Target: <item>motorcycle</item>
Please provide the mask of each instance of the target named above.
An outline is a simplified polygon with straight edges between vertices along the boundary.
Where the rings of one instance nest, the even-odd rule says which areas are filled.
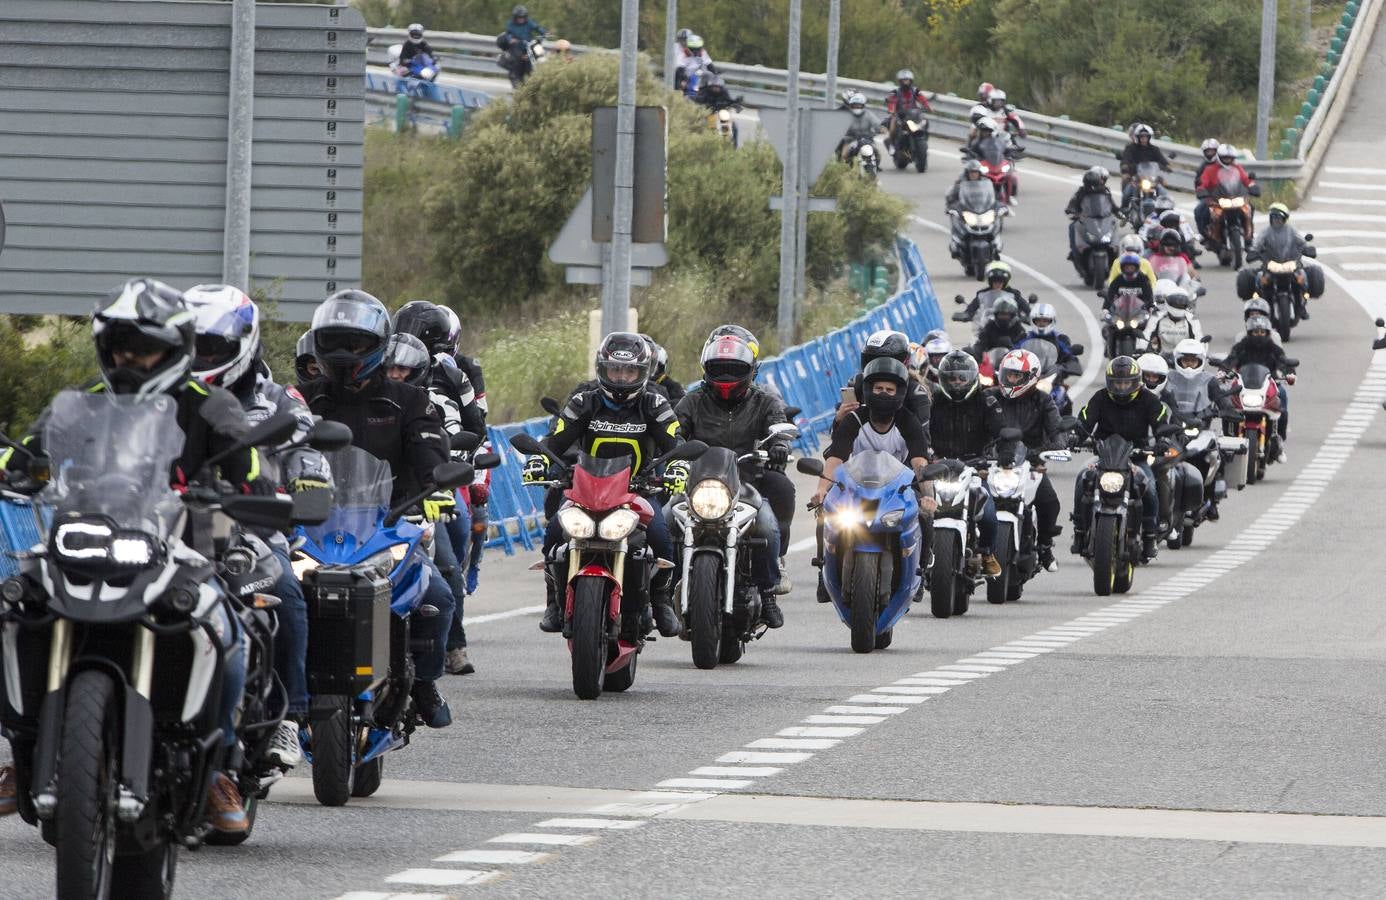
[[[1157,438],[1153,457],[1163,464],[1156,477],[1162,538],[1171,550],[1192,544],[1194,531],[1201,521],[1205,507],[1203,472],[1193,464],[1192,459],[1218,455],[1219,451],[1213,434],[1195,426],[1184,426],[1172,434]]]
[[[334,483],[334,505],[324,522],[297,530],[301,541],[292,564],[303,585],[308,610],[309,638],[306,671],[310,695],[311,736],[306,745],[315,796],[323,806],[344,806],[352,797],[370,797],[382,784],[384,755],[407,745],[418,723],[411,693],[415,678],[411,650],[422,649],[411,633],[412,619],[436,617],[438,609],[422,603],[430,576],[424,561],[432,550],[433,528],[404,520],[403,515],[437,490],[469,485],[475,469],[495,467],[500,459],[493,454],[478,454],[473,463],[446,462],[433,469],[433,486],[391,508],[394,480],[388,463],[357,447],[346,447],[327,456]]]
[[[998,133],[977,141],[974,147],[964,147],[961,151],[964,158],[976,158],[982,165],[984,174],[993,184],[998,201],[1003,205],[1009,206],[1011,197],[1017,184],[1017,177],[1014,171],[1015,161],[1023,154],[1022,150],[1014,145],[1008,134]]]
[[[1221,265],[1241,269],[1244,263],[1246,244],[1253,239],[1253,209],[1250,197],[1259,196],[1259,186],[1244,185],[1235,169],[1225,168],[1218,173],[1218,185],[1205,202],[1211,215],[1207,243],[1217,254]]]
[[[418,79],[429,82],[435,82],[439,76],[441,68],[438,63],[430,54],[424,53],[415,54],[407,64],[400,64],[403,44],[390,45],[388,50],[389,60],[389,68],[398,76]]]
[[[913,162],[916,172],[921,173],[927,171],[928,159],[929,124],[922,108],[918,106],[895,113],[892,132],[892,156],[896,169],[901,170],[906,168]]]
[[[1144,352],[1145,342],[1144,331],[1151,314],[1149,308],[1145,306],[1140,296],[1133,294],[1119,294],[1114,300],[1106,321],[1107,357],[1127,356],[1134,357]]]
[[[1085,195],[1082,199],[1075,232],[1075,250],[1072,261],[1078,274],[1089,287],[1099,288],[1105,285],[1112,261],[1117,258],[1117,244],[1121,236],[1115,207],[1109,195],[1105,193]]]
[[[870,138],[859,138],[852,143],[849,155],[849,164],[853,166],[864,179],[875,181],[880,171],[880,161],[874,139]]]
[[[983,281],[987,266],[994,260],[999,259],[1002,248],[1002,221],[1010,209],[998,202],[996,192],[990,182],[983,180],[972,181],[965,179],[960,183],[957,205],[947,211],[953,228],[950,246],[951,255],[962,262],[966,274]]]
[[[627,691],[635,681],[638,657],[653,626],[648,604],[650,580],[655,568],[673,568],[673,561],[655,559],[639,526],[649,521],[654,513],[649,501],[639,495],[662,488],[659,482],[633,475],[630,457],[596,458],[580,453],[567,478],[554,478],[547,486],[564,488],[566,501],[557,514],[567,544],[558,548],[569,556],[563,633],[570,648],[573,691],[581,699],[596,699],[604,691]],[[652,470],[671,461],[696,459],[709,448],[700,441],[686,441],[653,463]],[[511,445],[519,452],[549,458],[551,466],[564,467],[533,436],[523,433],[511,437]]]
[[[1036,389],[1050,394],[1062,418],[1072,415],[1073,402],[1066,384],[1068,378],[1082,376],[1082,365],[1075,359],[1069,359],[1060,364],[1058,347],[1052,342],[1042,339],[1028,339],[1017,345],[1036,354],[1040,361],[1041,376]],[[1081,356],[1086,348],[1081,344],[1074,344],[1069,348],[1074,356]]]
[[[209,784],[242,751],[224,749],[219,698],[229,656],[223,645],[227,630],[244,612],[206,557],[184,542],[185,525],[201,516],[167,485],[170,467],[181,454],[184,439],[174,399],[63,391],[53,401],[43,443],[45,457],[30,457],[30,473],[48,482],[39,500],[51,507],[51,524],[43,541],[19,555],[19,572],[0,584],[0,631],[3,635],[6,728],[14,745],[19,814],[56,848],[57,894],[59,898],[168,897],[173,889],[179,847],[197,848],[209,835],[205,805]],[[282,719],[262,706],[277,685],[269,671],[275,598],[255,596],[257,630],[250,636],[247,683],[253,689],[242,713],[237,737],[271,734]],[[290,525],[293,505],[289,498],[216,493],[215,509],[239,523],[276,529]],[[208,460],[204,472],[232,453],[287,440],[299,426],[296,417],[284,415],[252,428],[238,443]]]
[[[517,88],[530,76],[537,67],[547,61],[547,52],[541,38],[536,37],[527,41],[511,40],[509,34],[503,33],[496,39],[502,50],[497,59],[497,64],[507,71],[512,88]]]
[[[1267,233],[1260,249],[1260,268],[1247,266],[1237,273],[1238,296],[1247,301],[1257,293],[1268,302],[1272,324],[1283,342],[1290,341],[1293,328],[1300,322],[1299,311],[1310,297],[1321,297],[1324,287],[1323,270],[1318,266],[1304,264],[1303,257],[1316,258],[1317,249],[1309,243],[1313,238],[1312,234],[1303,235],[1304,244],[1299,244],[1288,229],[1274,229]]]
[[[1022,594],[1024,584],[1040,570],[1037,553],[1037,535],[1033,504],[1044,475],[1042,468],[1032,468],[1019,429],[1003,428],[991,454],[987,482],[996,507],[998,523],[994,553],[1001,568],[1001,574],[987,579],[987,601],[993,605],[1018,600]],[[1065,462],[1072,458],[1068,450],[1041,451],[1039,458],[1044,461]],[[1078,422],[1072,418],[1060,422],[1061,430],[1071,430]]]
[[[725,102],[706,104],[710,110],[705,117],[710,129],[729,142],[734,146],[738,145],[739,135],[734,113],[742,111],[739,99],[733,100],[729,99]]]
[[[1134,190],[1125,213],[1126,219],[1133,229],[1139,230],[1148,218],[1155,212],[1157,199],[1168,196],[1165,189],[1163,176],[1158,163],[1152,162],[1139,162],[1136,167],[1136,171],[1133,181]]]
[[[1089,473],[1093,481],[1086,528],[1087,539],[1080,552],[1092,568],[1094,592],[1099,596],[1129,592],[1134,580],[1134,566],[1142,560],[1142,501],[1137,489],[1134,461],[1147,456],[1147,452],[1119,435],[1114,434],[1094,443],[1096,458]],[[1163,426],[1162,432],[1179,426]]]
[[[986,580],[981,574],[980,557],[977,551],[979,538],[977,516],[986,491],[977,468],[983,460],[964,461],[946,458],[926,467],[921,477],[933,481],[938,505],[934,515],[932,533],[932,552],[927,577],[932,616],[942,618],[964,614],[969,610],[971,594]]]
[[[1225,428],[1232,436],[1243,438],[1249,443],[1246,464],[1246,483],[1253,484],[1264,478],[1267,467],[1279,458],[1280,440],[1277,426],[1281,413],[1280,387],[1270,370],[1258,364],[1248,364],[1241,367],[1232,379],[1231,390],[1232,405],[1242,414],[1242,421],[1224,422]],[[1291,370],[1298,365],[1298,360],[1286,358],[1286,365]],[[1293,371],[1286,373],[1286,379],[1292,383]]]
[[[908,610],[920,581],[921,517],[913,488],[917,475],[892,455],[877,450],[854,453],[839,469],[837,478],[819,511],[824,525],[825,553],[823,563],[824,582],[840,619],[850,627],[851,647],[858,654],[889,647],[893,639],[893,628]],[[822,475],[823,460],[802,457],[797,463],[799,473]]]
[[[682,535],[680,605],[696,668],[707,669],[739,661],[749,641],[759,637],[755,630],[760,620],[760,598],[752,582],[752,547],[765,544],[763,539],[747,537],[763,501],[753,485],[741,478],[742,469],[763,466],[769,457],[762,448],[739,457],[726,447],[709,447],[689,468],[685,496],[675,501],[671,511]],[[799,432],[793,424],[783,423],[772,426],[761,448],[773,440],[794,440]]]
[[[1144,331],[1144,336],[1149,352],[1156,353],[1172,352],[1180,341],[1192,338],[1197,339],[1202,336],[1201,324],[1190,309],[1181,318],[1171,315],[1168,308],[1157,308],[1154,316],[1148,319]]]

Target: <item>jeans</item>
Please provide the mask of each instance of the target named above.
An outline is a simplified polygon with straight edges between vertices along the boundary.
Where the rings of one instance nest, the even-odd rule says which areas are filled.
[[[448,632],[456,609],[456,604],[452,591],[432,560],[425,560],[424,564],[428,570],[429,580],[422,602],[438,608],[437,616],[430,618],[415,616],[411,623],[412,634],[420,639],[431,641],[427,651],[413,653],[417,681],[428,682],[437,680],[443,675]]]
[[[306,602],[302,587],[293,571],[287,551],[279,548],[272,549],[281,566],[281,575],[274,588],[274,594],[281,602],[277,610],[278,630],[275,639],[275,653],[274,668],[286,690],[288,698],[287,716],[291,718],[307,716],[309,704],[305,669],[308,638],[308,626]]]
[[[1205,201],[1200,200],[1195,206],[1194,211],[1194,216],[1197,229],[1200,235],[1206,235],[1211,222],[1211,212],[1209,207]]]
[[[783,556],[791,541],[790,531],[794,514],[795,490],[792,480],[783,472],[766,470],[755,483],[763,498],[773,512],[778,524],[778,536],[780,549],[775,558]]]
[[[997,514],[994,500],[984,488],[979,491],[983,501],[977,511],[979,550],[984,553],[994,553],[998,523]]]
[[[1144,493],[1142,497],[1142,515],[1143,533],[1148,536],[1158,533],[1158,516],[1159,504],[1157,483],[1151,466],[1145,462],[1139,462],[1137,467],[1144,480]]]
[[[247,650],[245,638],[238,619],[230,613],[224,603],[217,606],[212,618],[212,625],[218,642],[225,653],[225,663],[218,719],[221,724],[223,746],[230,747],[236,743],[236,716],[244,691],[247,672]]]
[[[457,507],[459,515],[446,523],[443,529],[435,533],[435,561],[440,569],[448,569],[446,579],[455,599],[455,612],[450,623],[447,640],[447,650],[466,648],[467,642],[463,621],[465,596],[466,592],[463,560],[470,557],[471,523],[470,513],[465,504],[459,503]]]

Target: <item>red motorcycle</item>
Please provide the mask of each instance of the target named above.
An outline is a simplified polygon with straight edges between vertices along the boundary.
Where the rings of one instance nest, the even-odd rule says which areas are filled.
[[[596,458],[581,453],[567,477],[546,483],[563,489],[566,500],[556,514],[564,535],[567,557],[567,575],[564,629],[571,655],[573,691],[581,699],[596,699],[604,691],[624,692],[634,684],[638,657],[653,626],[649,605],[650,581],[656,569],[673,568],[673,561],[656,558],[646,543],[644,530],[654,514],[650,502],[639,494],[659,490],[660,480],[632,475],[630,457]],[[511,438],[511,445],[519,452],[548,457],[552,465],[560,465],[533,436],[522,433]],[[685,442],[655,462],[651,469],[676,459],[694,459],[707,448],[699,441]]]
[[[1245,438],[1248,442],[1247,467],[1247,484],[1254,483],[1264,478],[1266,468],[1279,457],[1279,438],[1278,425],[1282,410],[1281,389],[1271,371],[1263,365],[1247,364],[1232,376],[1230,387],[1232,405],[1244,415],[1240,421],[1224,421],[1228,435]],[[1286,381],[1293,384],[1294,374],[1286,374]],[[1287,366],[1297,365],[1297,360],[1286,359]]]
[[[992,183],[999,201],[1003,205],[1009,205],[1018,185],[1018,178],[1015,172],[1015,161],[1022,153],[1021,149],[1015,146],[1008,135],[1001,133],[979,139],[972,147],[962,149],[963,155],[977,159],[982,165],[984,174]]]

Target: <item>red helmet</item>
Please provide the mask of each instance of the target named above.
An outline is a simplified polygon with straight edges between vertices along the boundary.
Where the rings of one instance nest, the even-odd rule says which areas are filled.
[[[1016,399],[1024,395],[1034,388],[1039,379],[1041,365],[1038,357],[1033,352],[1023,349],[1013,349],[1002,358],[997,378],[997,384],[1004,396],[1010,399]]]
[[[725,401],[739,400],[746,395],[755,376],[757,365],[755,356],[748,343],[739,337],[730,334],[712,338],[705,344],[701,357],[705,383],[715,392],[716,396]]]

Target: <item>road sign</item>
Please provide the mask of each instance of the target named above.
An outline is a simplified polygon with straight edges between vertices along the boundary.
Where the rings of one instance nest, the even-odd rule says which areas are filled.
[[[180,287],[221,278],[226,185],[231,4],[135,0],[115,4],[96,0],[0,0],[0,32],[5,35],[0,67],[0,190],[8,204],[8,246],[0,263],[0,312],[89,314],[96,299],[127,277],[147,274]],[[360,284],[365,38],[362,16],[349,7],[264,4],[257,6],[251,196],[251,285],[279,299],[279,311],[290,319],[307,319],[326,293]]]
[[[602,262],[602,243],[594,241],[592,232],[593,214],[593,188],[589,187],[549,248],[548,257],[554,263],[571,266],[601,267]],[[632,268],[648,268],[661,267],[668,264],[668,255],[665,243],[632,243]]]
[[[667,113],[663,107],[636,107],[633,212],[631,230],[633,243],[657,243],[666,240]],[[594,199],[591,228],[597,242],[611,242],[613,229],[616,158],[616,107],[595,107],[592,119],[592,155]]]
[[[801,126],[801,141],[807,141],[805,157],[807,164],[805,174],[807,183],[811,185],[833,157],[835,150],[852,121],[853,117],[849,111],[834,109],[815,109],[806,107],[800,110]],[[787,142],[786,122],[787,110],[778,108],[764,107],[758,110],[765,135],[783,163]]]

